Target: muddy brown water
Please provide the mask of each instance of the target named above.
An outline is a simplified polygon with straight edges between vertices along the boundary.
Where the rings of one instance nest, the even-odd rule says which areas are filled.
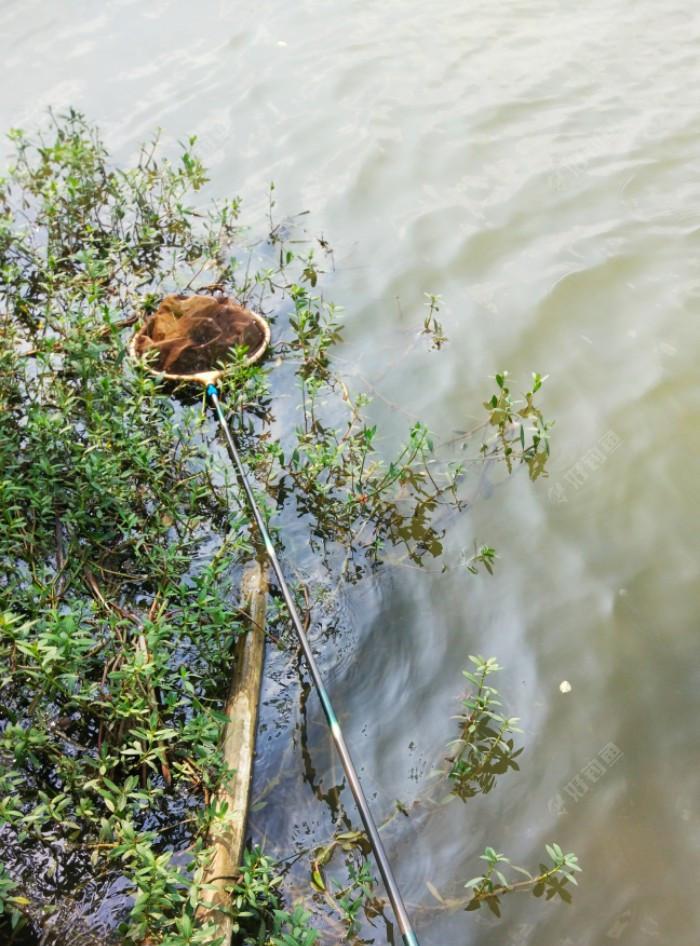
[[[557,422],[549,481],[481,482],[471,514],[457,519],[444,540],[449,560],[485,541],[501,555],[494,577],[472,578],[458,567],[443,575],[393,567],[344,590],[317,649],[377,816],[418,796],[448,737],[468,653],[494,654],[504,667],[500,688],[525,731],[519,772],[504,776],[492,792],[425,823],[391,825],[386,840],[425,946],[598,946],[602,944],[698,946],[700,905],[695,888],[700,869],[698,468],[700,252],[700,9],[688,0],[595,0],[578,6],[549,0],[468,3],[259,3],[6,2],[0,10],[3,45],[0,115],[2,128],[37,121],[44,106],[76,105],[101,122],[115,156],[125,158],[159,124],[167,147],[194,132],[213,174],[211,193],[243,195],[249,220],[264,211],[266,183],[275,179],[280,212],[309,209],[312,229],[332,242],[335,266],[327,291],[346,308],[347,334],[337,355],[356,390],[371,383],[376,395],[372,410],[391,445],[418,416],[444,440],[473,423],[494,371],[504,366],[525,382],[531,369],[550,374],[542,402]],[[343,784],[313,696],[300,712],[295,670],[274,654],[268,662],[256,786],[265,795],[253,817],[253,837],[281,856],[326,839],[334,827],[335,786]],[[445,897],[459,896],[487,843],[532,866],[552,839],[578,854],[585,871],[570,907],[517,896],[504,904],[504,918],[437,910],[428,882]],[[420,327],[424,291],[441,292],[448,347],[436,354],[420,344],[386,371],[385,353]],[[287,538],[286,559],[314,573],[300,534]],[[379,923],[374,942],[388,941]]]

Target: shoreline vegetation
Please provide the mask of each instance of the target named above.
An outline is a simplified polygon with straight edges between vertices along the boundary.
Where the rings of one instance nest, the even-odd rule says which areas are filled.
[[[254,243],[239,221],[240,200],[194,204],[207,178],[192,137],[172,162],[160,153],[157,138],[143,147],[131,168],[114,167],[94,126],[72,110],[35,134],[11,131],[14,159],[0,178],[0,407],[0,693],[0,933],[11,946],[32,946],[50,931],[53,942],[190,945],[219,943],[222,933],[205,905],[221,888],[211,835],[229,812],[221,789],[236,782],[235,766],[222,748],[231,665],[250,624],[239,590],[243,571],[256,556],[255,538],[201,398],[159,382],[129,363],[125,349],[134,326],[169,292],[205,292],[220,287],[273,322],[273,358],[293,368],[300,421],[279,442],[270,433],[277,382],[270,367],[234,359],[221,386],[224,397],[273,528],[290,514],[308,530],[309,546],[330,575],[350,581],[382,565],[391,550],[415,567],[441,555],[444,517],[464,514],[464,465],[440,454],[423,424],[415,423],[393,459],[382,456],[377,428],[367,420],[368,395],[351,392],[336,372],[331,353],[342,337],[338,311],[320,292],[326,243],[298,240],[289,222],[270,222],[264,237]],[[309,854],[309,896],[294,904],[284,892],[284,867],[256,848],[245,850],[239,871],[224,878],[232,943],[266,946],[303,946],[354,938],[360,925],[385,909],[360,832],[330,840],[326,855]],[[545,473],[550,427],[535,404],[543,379],[537,374],[523,399],[513,399],[507,373],[500,372],[482,424],[470,433],[478,463],[504,463],[508,473],[523,465],[534,480]],[[465,798],[478,789],[494,758],[503,761],[513,720],[492,730],[497,714],[485,676],[460,720],[459,743],[442,783]],[[505,858],[487,847],[487,870],[474,881],[466,904],[495,906],[510,886],[496,865]],[[531,875],[538,890],[572,880],[577,862],[554,844],[546,877]],[[429,294],[423,332],[438,350],[449,342],[438,319],[439,297]],[[494,568],[495,551],[485,545],[458,565],[467,574]],[[346,858],[347,883],[331,889],[322,872],[338,851]],[[86,903],[110,900],[112,927],[91,927]],[[299,606],[312,622],[314,591],[298,581]],[[283,617],[276,616],[274,646],[287,647]]]

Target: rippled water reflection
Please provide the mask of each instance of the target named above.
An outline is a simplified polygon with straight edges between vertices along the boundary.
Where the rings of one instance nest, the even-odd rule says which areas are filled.
[[[40,3],[7,1],[0,12],[4,43],[0,97],[1,126],[34,122],[45,106],[75,104],[102,123],[110,146],[123,158],[158,124],[169,143],[196,131],[213,172],[212,193],[242,193],[252,220],[274,178],[281,210],[311,210],[314,230],[332,240],[335,264],[327,289],[347,309],[347,340],[339,353],[355,387],[375,386],[374,412],[396,440],[418,415],[444,440],[471,425],[494,369],[506,366],[525,381],[532,369],[550,373],[543,403],[557,422],[549,481],[483,481],[471,513],[453,520],[446,539],[450,558],[486,540],[502,555],[495,577],[472,578],[459,570],[433,575],[396,567],[346,590],[329,620],[321,658],[378,815],[417,796],[448,737],[467,653],[494,653],[505,667],[502,690],[526,729],[520,773],[506,775],[491,794],[417,825],[392,823],[386,838],[426,946],[501,945],[697,944],[700,912],[694,889],[700,863],[697,619],[700,608],[698,573],[698,330],[700,11],[687,0],[593,1],[575,8],[552,0],[515,0],[509,4],[307,3]],[[295,670],[274,654],[269,661],[257,783],[268,803],[253,816],[254,835],[284,855],[330,835],[339,775],[313,695],[302,728]],[[578,853],[586,871],[570,908],[513,896],[502,918],[437,910],[427,880],[445,896],[458,896],[488,842],[533,865],[551,838]],[[386,356],[421,323],[422,292],[441,292],[448,348],[433,354],[420,344],[386,373]],[[287,557],[311,566],[291,537]],[[613,763],[603,754],[611,742],[622,753]]]

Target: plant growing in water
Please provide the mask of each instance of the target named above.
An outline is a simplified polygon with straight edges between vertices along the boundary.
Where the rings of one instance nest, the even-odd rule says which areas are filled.
[[[90,883],[103,899],[126,888],[131,899],[119,919],[124,942],[185,946],[212,942],[198,911],[205,894],[195,878],[210,856],[208,828],[215,815],[215,790],[226,771],[219,749],[223,719],[221,708],[235,641],[243,627],[236,602],[238,573],[252,555],[250,522],[235,500],[228,472],[209,445],[215,435],[198,402],[177,399],[151,377],[128,368],[124,346],[134,323],[167,291],[224,287],[277,320],[277,354],[297,375],[301,422],[285,426],[279,440],[269,433],[275,380],[261,366],[234,366],[224,388],[270,516],[301,515],[310,542],[330,567],[352,576],[381,562],[384,548],[402,544],[415,564],[442,551],[434,513],[445,504],[458,512],[464,505],[454,467],[438,461],[426,427],[416,423],[394,458],[382,457],[363,393],[352,395],[334,371],[328,354],[340,336],[338,312],[313,291],[321,273],[311,248],[297,246],[278,223],[258,245],[245,246],[237,198],[201,209],[189,203],[207,179],[190,138],[174,164],[159,156],[156,140],[143,148],[132,168],[113,168],[96,131],[72,111],[35,139],[13,131],[14,163],[0,183],[0,316],[5,344],[0,351],[0,509],[0,657],[4,705],[0,722],[0,820],[6,863],[0,878],[3,936],[19,944],[22,924],[43,936],[52,906],[48,885],[36,884],[36,867],[48,851],[58,864],[70,859],[75,897]],[[310,946],[317,938],[303,909],[284,910],[282,870],[260,851],[251,851],[231,884],[233,925],[239,944]],[[360,866],[336,898],[353,924],[370,882]],[[507,461],[518,459],[540,473],[546,459],[546,439],[538,428]],[[501,450],[512,435],[491,408],[490,417]],[[528,417],[542,418],[526,395]],[[428,327],[440,334],[432,307]],[[206,558],[195,553],[205,545],[213,552]]]
[[[502,669],[494,657],[469,656],[475,670],[464,670],[463,674],[474,689],[462,699],[462,711],[457,718],[460,729],[460,737],[450,744],[451,754],[448,760],[447,777],[452,783],[452,792],[464,801],[478,793],[487,793],[493,788],[497,777],[510,769],[518,770],[516,759],[524,750],[515,748],[513,735],[523,731],[516,725],[519,718],[504,716],[498,690],[487,681],[491,675]],[[484,873],[468,881],[464,886],[472,891],[465,909],[474,911],[484,904],[499,917],[501,897],[507,893],[530,890],[536,896],[546,895],[547,900],[557,895],[568,902],[571,898],[565,884],[577,884],[575,873],[581,870],[575,854],[563,852],[557,843],[545,846],[551,865],[540,864],[538,872],[534,873],[515,865],[503,854],[488,846],[480,856],[487,864]],[[525,880],[509,881],[503,872],[506,866],[512,871],[524,876]]]
[[[491,675],[501,669],[494,657],[469,656],[469,660],[476,667],[474,671],[463,670],[463,675],[475,688],[474,692],[465,697],[462,702],[462,713],[457,717],[460,729],[460,737],[449,746],[452,753],[449,759],[448,777],[452,783],[452,791],[464,800],[480,792],[487,793],[493,786],[497,776],[511,769],[518,770],[516,759],[523,749],[515,749],[512,735],[523,732],[517,726],[518,718],[503,716],[497,690],[486,681]]]
[[[424,318],[423,333],[431,336],[432,340],[432,347],[439,351],[448,340],[444,332],[442,324],[437,320],[437,314],[440,310],[441,296],[431,293],[424,293],[427,300],[425,307],[429,310]]]
[[[472,889],[472,896],[467,910],[477,909],[485,903],[496,915],[500,915],[500,898],[507,893],[531,890],[536,897],[544,895],[548,899],[558,896],[566,901],[570,901],[570,895],[566,888],[567,882],[577,886],[575,873],[581,871],[576,855],[572,853],[564,853],[556,842],[546,846],[547,855],[550,859],[550,865],[540,864],[538,873],[534,875],[523,868],[511,864],[510,860],[490,847],[485,848],[484,853],[479,857],[486,862],[486,869],[482,875],[470,879],[464,886]],[[525,880],[509,881],[503,873],[507,866],[512,871],[524,876]]]
[[[489,415],[489,425],[496,430],[497,450],[485,442],[482,447],[483,455],[498,455],[502,457],[511,473],[515,460],[526,463],[532,480],[538,478],[544,471],[549,451],[549,440],[553,423],[546,421],[533,400],[547,378],[533,372],[531,388],[524,394],[523,399],[514,399],[508,384],[509,372],[504,370],[494,376],[498,390],[483,404]],[[528,429],[525,425],[526,420],[533,425]]]

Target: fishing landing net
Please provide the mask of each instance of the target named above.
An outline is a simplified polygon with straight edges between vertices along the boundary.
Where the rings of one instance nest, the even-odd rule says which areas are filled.
[[[148,317],[129,343],[129,355],[153,374],[173,381],[195,381],[205,384],[214,384],[225,371],[225,362],[231,358],[235,350],[244,348],[246,363],[251,364],[262,357],[270,341],[270,330],[268,324],[260,315],[245,308],[224,296],[194,295],[170,295],[163,298],[157,311]]]

